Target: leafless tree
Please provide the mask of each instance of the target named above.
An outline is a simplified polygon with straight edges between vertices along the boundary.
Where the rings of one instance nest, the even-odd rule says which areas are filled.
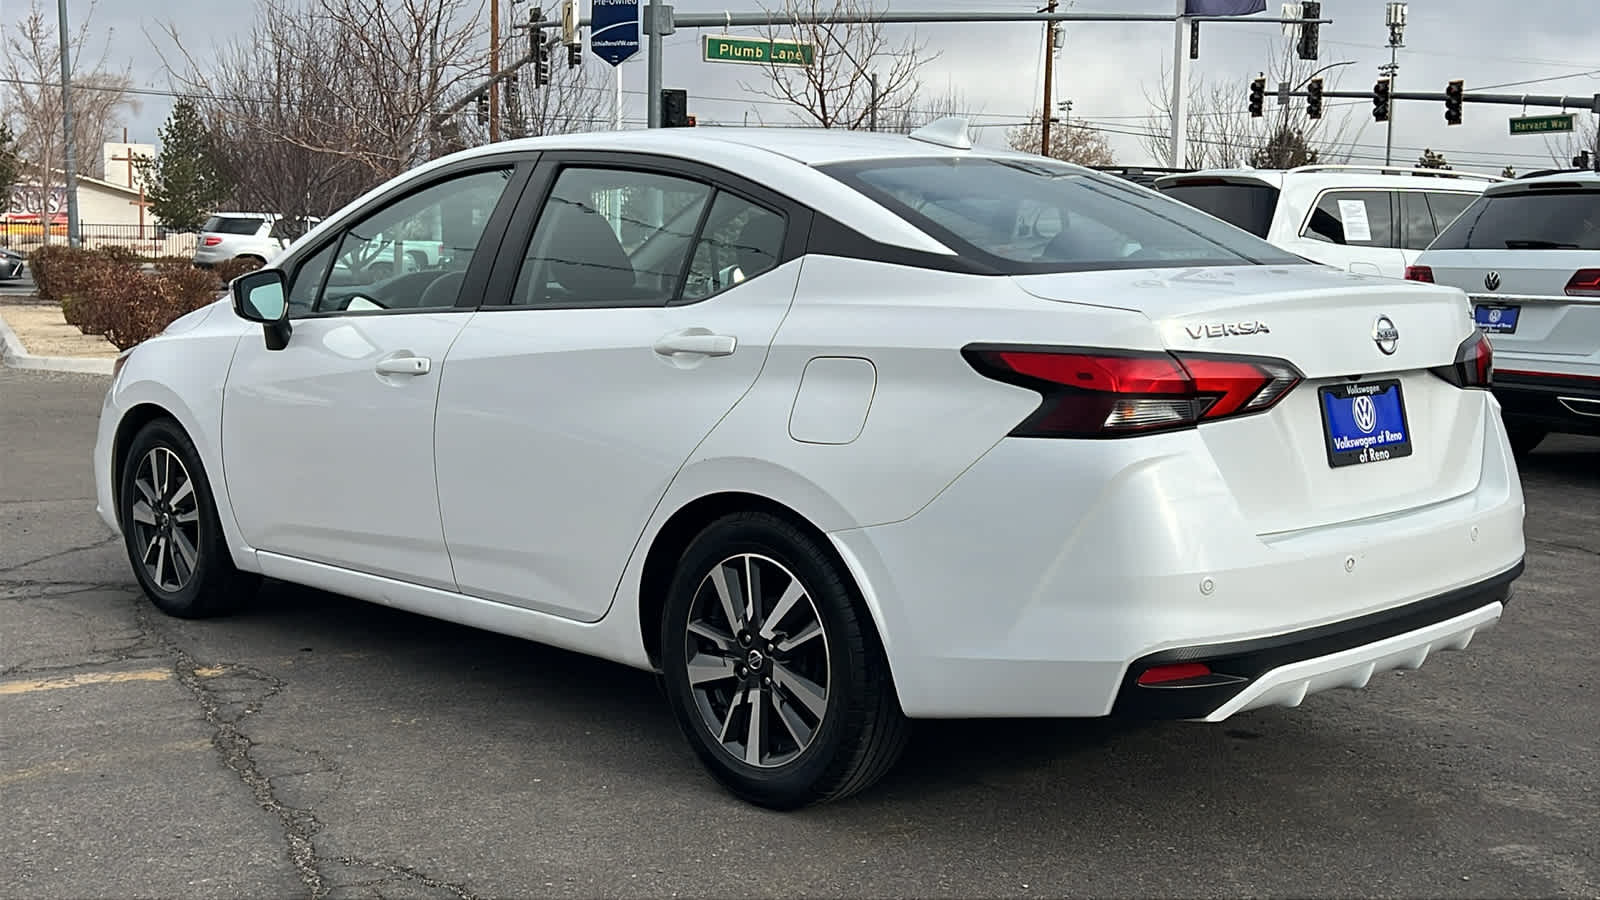
[[[603,82],[600,68],[586,62],[576,67],[568,67],[559,47],[551,71],[551,84],[535,87],[531,67],[520,68],[503,83],[501,93],[502,137],[507,139],[610,129],[612,92]],[[463,140],[475,144],[487,143],[488,139],[487,123],[478,123],[475,118],[460,126]]]
[[[798,15],[827,16],[830,21],[811,25],[776,24],[764,29],[764,39],[808,43],[814,47],[814,60],[810,66],[785,65],[771,60],[759,67],[769,77],[754,84],[740,83],[746,90],[794,105],[802,121],[828,128],[866,129],[876,114],[881,128],[886,120],[901,121],[903,112],[914,108],[919,89],[918,70],[938,55],[926,55],[926,42],[911,34],[898,43],[891,40],[881,21],[841,22],[840,17],[871,19],[874,9],[863,0],[785,0],[784,8],[773,17]]]
[[[1086,125],[1069,122],[1061,127],[1052,126],[1052,141],[1049,155],[1054,159],[1085,166],[1110,166],[1115,164],[1114,154],[1107,140],[1101,133]],[[1008,130],[1007,139],[1011,148],[1024,152],[1036,154],[1040,152],[1042,141],[1040,120],[1036,117],[1027,124]]]
[[[44,219],[64,206],[65,197],[60,195],[65,156],[60,79],[60,41],[51,17],[46,17],[35,0],[26,14],[12,25],[3,45],[3,113],[16,137],[16,149],[22,165],[17,206],[23,211],[41,214]],[[118,73],[107,68],[110,32],[98,58],[90,61],[85,49],[90,40],[93,6],[84,12],[76,33],[69,37],[77,174],[103,176],[102,144],[113,136],[122,115],[138,110],[129,90],[133,84],[126,69]]]
[[[949,117],[964,117],[974,121],[983,114],[984,105],[973,102],[959,89],[952,85],[942,93],[934,95],[920,93],[914,96],[910,104],[879,114],[878,130],[905,134],[939,119]]]
[[[1585,149],[1589,152],[1592,166],[1596,165],[1595,160],[1600,158],[1600,115],[1584,116],[1580,111],[1575,118],[1575,130],[1559,139],[1546,138],[1546,147],[1556,165],[1562,168],[1570,167],[1574,158],[1578,157]]]
[[[1218,81],[1192,77],[1188,88],[1187,151],[1182,165],[1191,168],[1217,168],[1250,165],[1281,156],[1274,148],[1304,147],[1297,155],[1314,157],[1325,164],[1350,160],[1359,131],[1349,106],[1328,103],[1320,120],[1306,117],[1304,98],[1292,98],[1289,106],[1276,106],[1276,85],[1285,81],[1298,90],[1323,63],[1299,59],[1290,41],[1270,51],[1264,70],[1267,83],[1267,105],[1264,116],[1255,119],[1248,114],[1248,82],[1257,76],[1255,72]],[[1161,81],[1154,87],[1146,86],[1144,92],[1153,112],[1140,139],[1144,148],[1159,161],[1168,161],[1171,144],[1171,69],[1163,65]],[[1326,91],[1338,90],[1340,69],[1331,69],[1321,74]]]

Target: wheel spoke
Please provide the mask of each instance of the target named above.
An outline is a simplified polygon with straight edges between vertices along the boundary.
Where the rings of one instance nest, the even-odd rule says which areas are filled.
[[[823,630],[820,623],[813,621],[798,633],[777,643],[776,647],[780,652],[787,653],[804,643],[822,634]]]
[[[730,702],[719,732],[719,742],[725,744],[728,739],[735,712],[749,699],[750,688],[746,687]]]
[[[168,454],[163,450],[159,448],[152,451],[152,467],[156,490],[159,496],[165,497],[168,490],[168,483],[170,476],[170,459]]]
[[[759,633],[764,639],[771,640],[774,636],[774,629],[805,595],[805,591],[797,579],[791,579],[784,592],[770,614],[763,623]]]
[[[745,559],[745,622],[752,624],[763,622],[760,609],[760,578],[759,573],[754,564],[754,557],[747,555]]]
[[[174,521],[185,524],[197,522],[199,515],[198,507],[174,515]]]
[[[804,722],[795,711],[793,706],[781,701],[781,697],[775,694],[772,697],[772,704],[778,719],[784,726],[798,748],[805,748],[809,743],[813,734],[813,729]]]
[[[181,472],[184,479],[182,484],[175,490],[169,500],[170,505],[175,508],[184,501],[193,496],[193,481],[188,476],[186,472]]]
[[[689,660],[687,665],[688,679],[691,685],[698,685],[737,677],[733,662],[726,658],[701,654],[697,654]]]
[[[746,620],[740,615],[740,609],[744,604],[735,595],[738,585],[736,576],[734,584],[730,585],[727,578],[727,566],[720,564],[713,569],[711,576],[712,583],[731,628],[738,630],[743,628]]]
[[[162,536],[158,530],[157,532],[152,533],[149,541],[141,554],[141,561],[148,567],[153,565],[152,555],[158,548]]]
[[[194,570],[198,557],[198,552],[187,536],[180,530],[173,530],[171,537],[172,547],[176,550],[174,561],[179,564],[175,569],[180,586],[188,581]]]
[[[719,651],[725,654],[731,654],[735,652],[735,641],[733,636],[718,629],[702,621],[696,621],[689,624],[688,631],[692,634],[710,641],[714,643]]]
[[[134,521],[143,524],[153,526],[156,524],[155,512],[149,503],[142,499],[134,502],[131,512]]]
[[[747,702],[750,708],[745,749],[745,762],[751,765],[759,765],[763,754],[766,726],[763,711],[766,705],[762,692],[752,689],[746,696],[756,695]]]
[[[144,479],[135,479],[135,485],[136,489],[146,503],[152,505],[156,503],[158,496],[153,484],[150,480]]]
[[[158,554],[154,569],[154,581],[165,589],[167,582],[165,575],[168,565],[169,552],[168,541],[164,535],[157,538]]]
[[[825,689],[806,678],[792,671],[782,664],[773,663],[773,676],[776,683],[783,687],[786,692],[808,710],[819,720],[824,716],[827,701]]]

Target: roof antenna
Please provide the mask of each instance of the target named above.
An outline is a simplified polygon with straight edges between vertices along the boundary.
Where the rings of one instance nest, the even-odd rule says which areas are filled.
[[[964,150],[971,149],[973,145],[968,130],[967,118],[958,116],[950,116],[941,118],[910,132],[907,136],[913,139],[941,146]]]

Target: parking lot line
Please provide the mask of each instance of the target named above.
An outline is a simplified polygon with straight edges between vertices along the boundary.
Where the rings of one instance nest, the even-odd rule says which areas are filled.
[[[0,683],[0,695],[24,694],[98,684],[108,684],[143,681],[158,681],[172,678],[173,674],[170,669],[151,669],[127,672],[84,673],[58,678],[18,680]]]

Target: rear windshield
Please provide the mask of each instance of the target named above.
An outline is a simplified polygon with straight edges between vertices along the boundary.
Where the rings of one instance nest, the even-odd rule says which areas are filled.
[[[1179,182],[1159,188],[1163,193],[1262,238],[1268,236],[1280,190],[1269,185],[1208,182]]]
[[[1098,269],[1305,263],[1301,259],[1185,205],[1119,179],[1042,160],[979,158],[882,159],[824,166],[820,169],[885,206],[966,257],[1002,274],[1024,274]]]
[[[264,220],[259,218],[247,217],[225,217],[213,216],[205,222],[202,228],[203,232],[243,235],[252,235],[257,232]]]
[[[1543,191],[1480,197],[1434,240],[1429,249],[1451,250],[1460,249],[1563,249],[1600,250],[1600,191],[1571,190],[1567,191]]]

